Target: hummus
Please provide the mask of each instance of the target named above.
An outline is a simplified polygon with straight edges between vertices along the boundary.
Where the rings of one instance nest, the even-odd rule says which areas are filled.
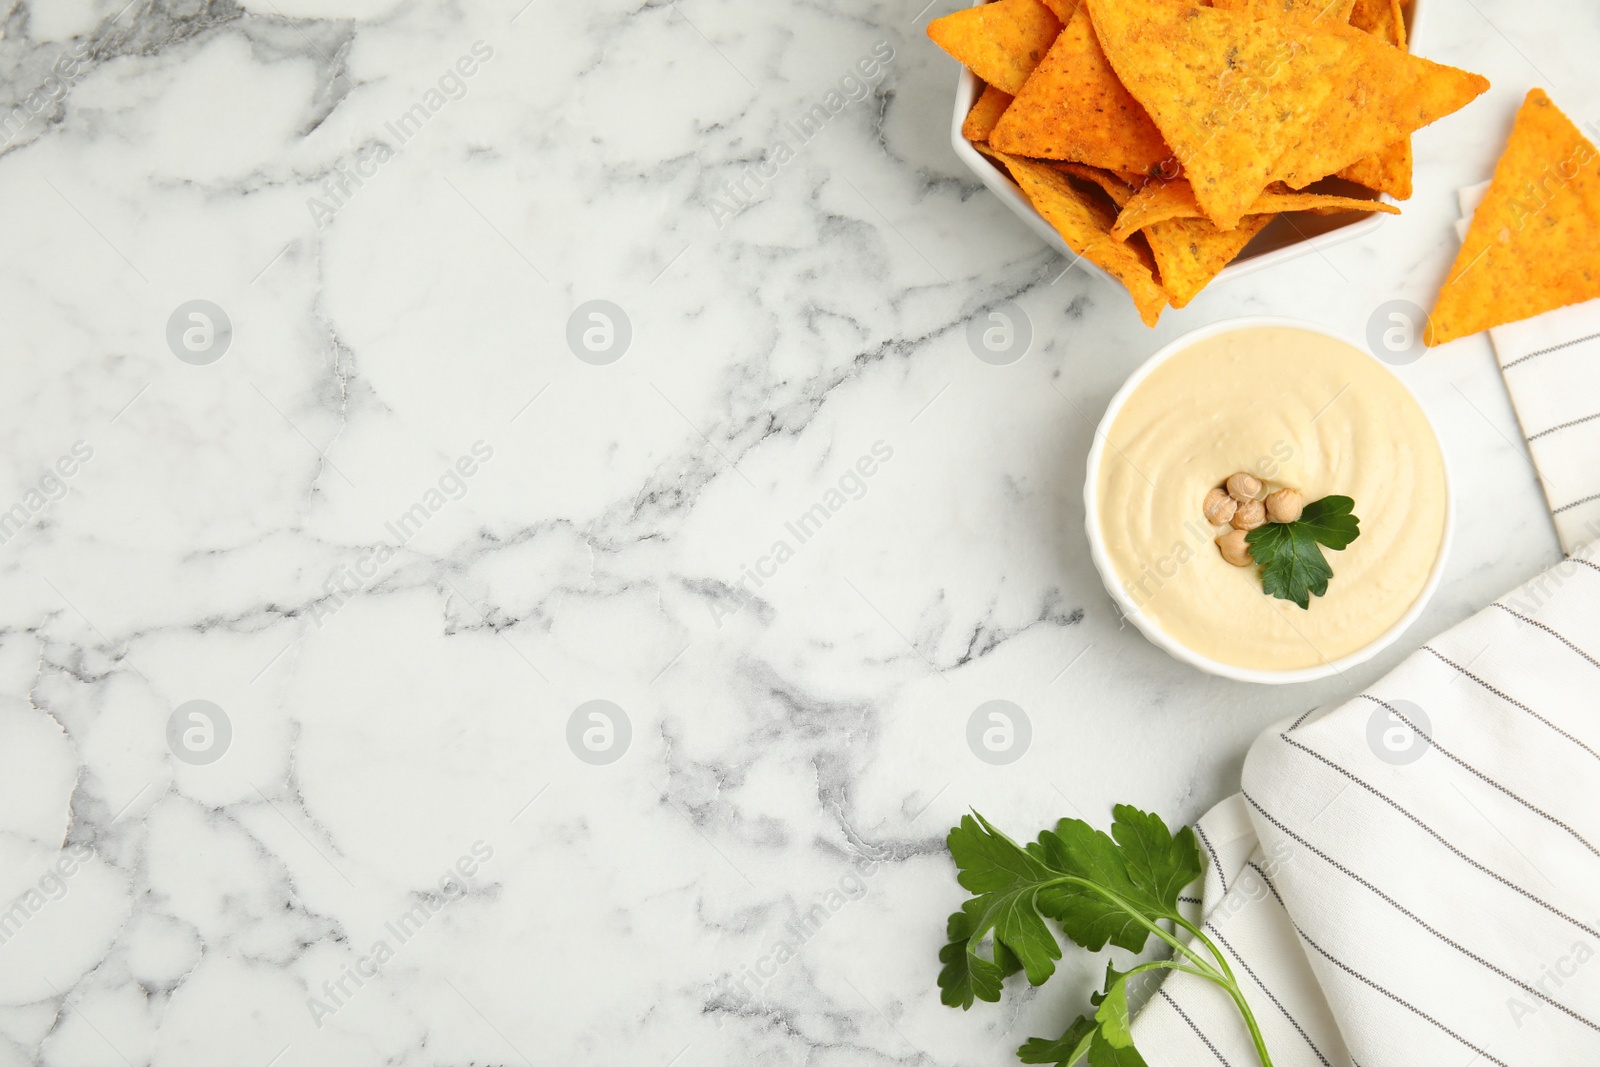
[[[1358,651],[1395,625],[1423,592],[1440,550],[1447,520],[1447,490],[1443,459],[1435,436],[1420,406],[1393,374],[1364,352],[1319,333],[1285,327],[1255,327],[1206,338],[1168,358],[1131,392],[1110,427],[1099,470],[1097,501],[1103,541],[1117,578],[1137,609],[1173,640],[1206,657],[1239,667],[1277,671],[1314,667]],[[1332,494],[1352,497],[1361,535],[1344,550],[1322,549],[1334,573],[1324,597],[1312,597],[1308,610],[1263,593],[1257,567],[1227,564],[1213,540],[1227,528],[1210,526],[1201,510],[1206,493],[1236,471],[1249,471],[1273,488],[1298,488],[1307,503]]]

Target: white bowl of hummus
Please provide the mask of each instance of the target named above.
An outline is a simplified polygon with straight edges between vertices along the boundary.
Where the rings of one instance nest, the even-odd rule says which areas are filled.
[[[1396,640],[1419,615],[1440,581],[1453,529],[1453,494],[1437,434],[1417,399],[1393,371],[1357,345],[1313,324],[1282,318],[1258,317],[1223,321],[1182,336],[1160,350],[1133,374],[1111,401],[1089,453],[1085,491],[1086,525],[1092,559],[1117,607],[1153,642],[1176,658],[1215,675],[1277,685],[1327,677],[1369,659]],[[1267,594],[1255,560],[1230,563],[1216,541],[1234,527],[1213,523],[1204,508],[1213,490],[1258,482],[1257,499],[1286,488],[1308,504],[1329,497],[1349,497],[1360,533],[1340,550],[1320,549],[1333,574],[1305,606]],[[1239,471],[1251,475],[1237,484],[1226,481]]]

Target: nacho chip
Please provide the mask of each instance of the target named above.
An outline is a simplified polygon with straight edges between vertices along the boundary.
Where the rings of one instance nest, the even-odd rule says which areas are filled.
[[[1246,11],[1257,17],[1283,15],[1317,21],[1327,20],[1338,23],[1350,21],[1352,8],[1359,0],[1213,0],[1212,6],[1226,10]]]
[[[1461,249],[1442,288],[1426,329],[1425,342],[1430,346],[1600,296],[1600,154],[1540,88],[1528,92],[1488,191],[1474,213]]]
[[[1166,183],[1150,182],[1122,207],[1111,233],[1115,239],[1122,240],[1147,227],[1174,218],[1194,218],[1202,215],[1190,185],[1187,181],[1180,180]]]
[[[1181,161],[1205,216],[1229,230],[1248,212],[1258,193],[1277,177],[1299,189],[1393,143],[1415,129],[1464,105],[1488,86],[1481,77],[1412,56],[1347,25],[1298,19],[1258,18],[1249,13],[1154,0],[1086,0],[1101,44],[1117,75],[1147,112]]]
[[[1409,199],[1413,192],[1412,178],[1414,159],[1410,138],[1408,136],[1374,155],[1366,157],[1337,172],[1338,177],[1402,200]]]
[[[1157,263],[1162,287],[1167,293],[1174,308],[1183,308],[1229,263],[1238,256],[1249,242],[1277,216],[1271,213],[1246,216],[1234,230],[1223,231],[1204,218],[1172,219],[1149,226],[1144,231]]]
[[[1112,230],[1113,238],[1124,240],[1135,232],[1167,220],[1203,218],[1204,213],[1189,182],[1182,179],[1165,183],[1150,182],[1123,207]],[[1295,191],[1273,185],[1259,194],[1247,210],[1247,216],[1295,211],[1325,214],[1344,212],[1375,211],[1398,215],[1399,209],[1382,201]]]
[[[990,3],[963,9],[935,20],[926,28],[929,37],[988,84],[1013,95],[1019,92],[1062,28],[1061,20],[1039,0],[997,0]]]
[[[1011,95],[993,86],[986,86],[963,122],[962,136],[969,141],[987,141],[998,121],[1014,99]]]
[[[1049,165],[1065,174],[1092,182],[1101,187],[1120,210],[1133,196],[1136,190],[1127,177],[1114,172],[1073,162],[1054,162]]]
[[[1353,60],[1345,62],[1334,93],[1325,103],[1307,138],[1281,158],[1274,170],[1274,176],[1300,189],[1361,159],[1388,149],[1417,129],[1459,109],[1490,87],[1488,80],[1479,75],[1435,63],[1411,55],[1353,27],[1339,27],[1338,32],[1354,35]]]
[[[1356,0],[1349,8],[1345,21],[1359,29],[1375,35],[1400,47],[1404,47],[1405,29],[1401,0]]]
[[[1408,199],[1412,193],[1413,155],[1409,135],[1373,155],[1361,159],[1340,171],[1338,176],[1399,199]],[[1402,49],[1407,48],[1406,27],[1400,0],[1357,0],[1349,19],[1350,24]]]
[[[1143,322],[1153,327],[1169,300],[1154,277],[1155,263],[1149,250],[1137,244],[1117,242],[1109,234],[1114,217],[1112,212],[1072,185],[1071,180],[1048,164],[1024,159],[984,148],[985,153],[1002,162],[1035,208],[1053,226],[1072,250],[1099,266],[1127,287]]]
[[[990,138],[996,150],[1040,158],[1068,160],[1111,169],[1147,173],[1173,155],[1145,111],[1118,80],[1096,38],[1086,10],[1081,8],[1060,34]]]

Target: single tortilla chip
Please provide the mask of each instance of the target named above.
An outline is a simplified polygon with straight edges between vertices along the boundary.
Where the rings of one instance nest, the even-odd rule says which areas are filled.
[[[1353,47],[1336,82],[1337,87],[1304,140],[1279,159],[1273,176],[1297,189],[1389,148],[1416,130],[1461,108],[1490,87],[1482,76],[1415,57],[1367,33],[1347,26],[1336,31],[1353,35]]]
[[[1353,7],[1357,5],[1358,0],[1212,0],[1212,6],[1224,10],[1248,12],[1258,18],[1278,15],[1301,18],[1316,22],[1327,20],[1338,22],[1349,21]]]
[[[1270,181],[1280,178],[1299,189],[1393,143],[1423,125],[1459,108],[1488,88],[1482,77],[1415,57],[1348,25],[1294,18],[1257,18],[1253,14],[1161,0],[1086,0],[1098,38],[1115,72],[1177,153],[1205,216],[1225,230],[1235,227]]]
[[[970,69],[983,81],[1015,96],[1047,52],[1062,28],[1062,21],[1041,0],[998,0],[964,9],[935,20],[927,27],[928,37]]]
[[[1277,216],[1270,214],[1247,215],[1234,230],[1223,231],[1204,218],[1172,219],[1149,226],[1144,231],[1158,266],[1160,281],[1174,308],[1183,308],[1226,266],[1240,254],[1248,243]]]
[[[1371,33],[1400,47],[1404,47],[1405,37],[1405,28],[1402,3],[1398,0],[1354,0],[1345,19],[1351,25],[1366,32]]]
[[[1347,22],[1401,48],[1406,48],[1405,29],[1401,0],[1213,0],[1212,6],[1229,10],[1248,10],[1259,17],[1280,12],[1291,17],[1309,17],[1311,21]],[[1411,194],[1412,157],[1409,137],[1372,156],[1366,157],[1340,172],[1338,176],[1400,199],[1408,199]]]
[[[1401,200],[1409,199],[1413,192],[1413,176],[1414,156],[1409,136],[1389,146],[1374,155],[1366,157],[1340,170],[1336,176]]]
[[[1202,213],[1189,182],[1179,180],[1171,182],[1151,182],[1135,194],[1121,209],[1111,232],[1115,239],[1122,240],[1145,228],[1170,219],[1202,217]]]
[[[1103,169],[1074,162],[1053,162],[1049,165],[1063,173],[1092,182],[1102,188],[1120,210],[1133,196],[1136,190],[1128,176]]]
[[[1402,200],[1407,199],[1412,195],[1413,156],[1410,137],[1407,136],[1375,154],[1357,161],[1339,172],[1337,176]],[[1400,0],[1357,0],[1349,18],[1351,25],[1403,49],[1407,48],[1407,32]]]
[[[1204,213],[1189,182],[1181,179],[1165,183],[1151,182],[1133,196],[1118,215],[1112,234],[1116,240],[1125,240],[1135,232],[1168,220],[1203,218]],[[1399,208],[1376,200],[1294,191],[1278,185],[1261,191],[1250,206],[1246,216],[1294,211],[1327,214],[1343,212],[1378,212],[1399,214]]]
[[[991,136],[991,144],[998,150],[1032,157],[1073,161],[1116,170],[1149,173],[1174,155],[1145,111],[1120,82],[1096,39],[1087,10],[1080,9],[1059,35]]]
[[[1090,195],[1079,191],[1066,176],[1049,164],[984,149],[987,154],[1003,163],[1035,209],[1051,224],[1073,251],[1101,267],[1127,288],[1145,325],[1154,327],[1169,298],[1156,280],[1154,256],[1141,244],[1117,242],[1110,235],[1114,214]]]
[[[1424,334],[1429,347],[1600,296],[1600,154],[1540,88],[1528,92],[1487,192],[1474,213],[1462,247],[1441,290]]]
[[[1011,95],[993,86],[986,86],[962,124],[962,136],[969,141],[987,141],[999,120],[1014,99]]]

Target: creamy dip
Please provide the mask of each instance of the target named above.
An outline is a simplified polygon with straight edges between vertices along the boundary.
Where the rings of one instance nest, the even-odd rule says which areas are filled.
[[[1172,639],[1205,656],[1235,666],[1265,670],[1291,670],[1316,666],[1357,651],[1389,630],[1422,594],[1441,547],[1448,512],[1444,463],[1435,437],[1419,405],[1393,374],[1366,353],[1321,334],[1281,326],[1235,330],[1197,342],[1164,361],[1128,396],[1109,431],[1099,470],[1097,501],[1104,543],[1118,579],[1138,609]],[[1342,551],[1322,549],[1333,571],[1325,597],[1312,597],[1308,610],[1263,593],[1256,566],[1236,567],[1224,561],[1213,540],[1227,528],[1210,526],[1201,511],[1206,492],[1237,471],[1249,471],[1273,488],[1298,488],[1307,503],[1332,494],[1352,497],[1361,535]]]

